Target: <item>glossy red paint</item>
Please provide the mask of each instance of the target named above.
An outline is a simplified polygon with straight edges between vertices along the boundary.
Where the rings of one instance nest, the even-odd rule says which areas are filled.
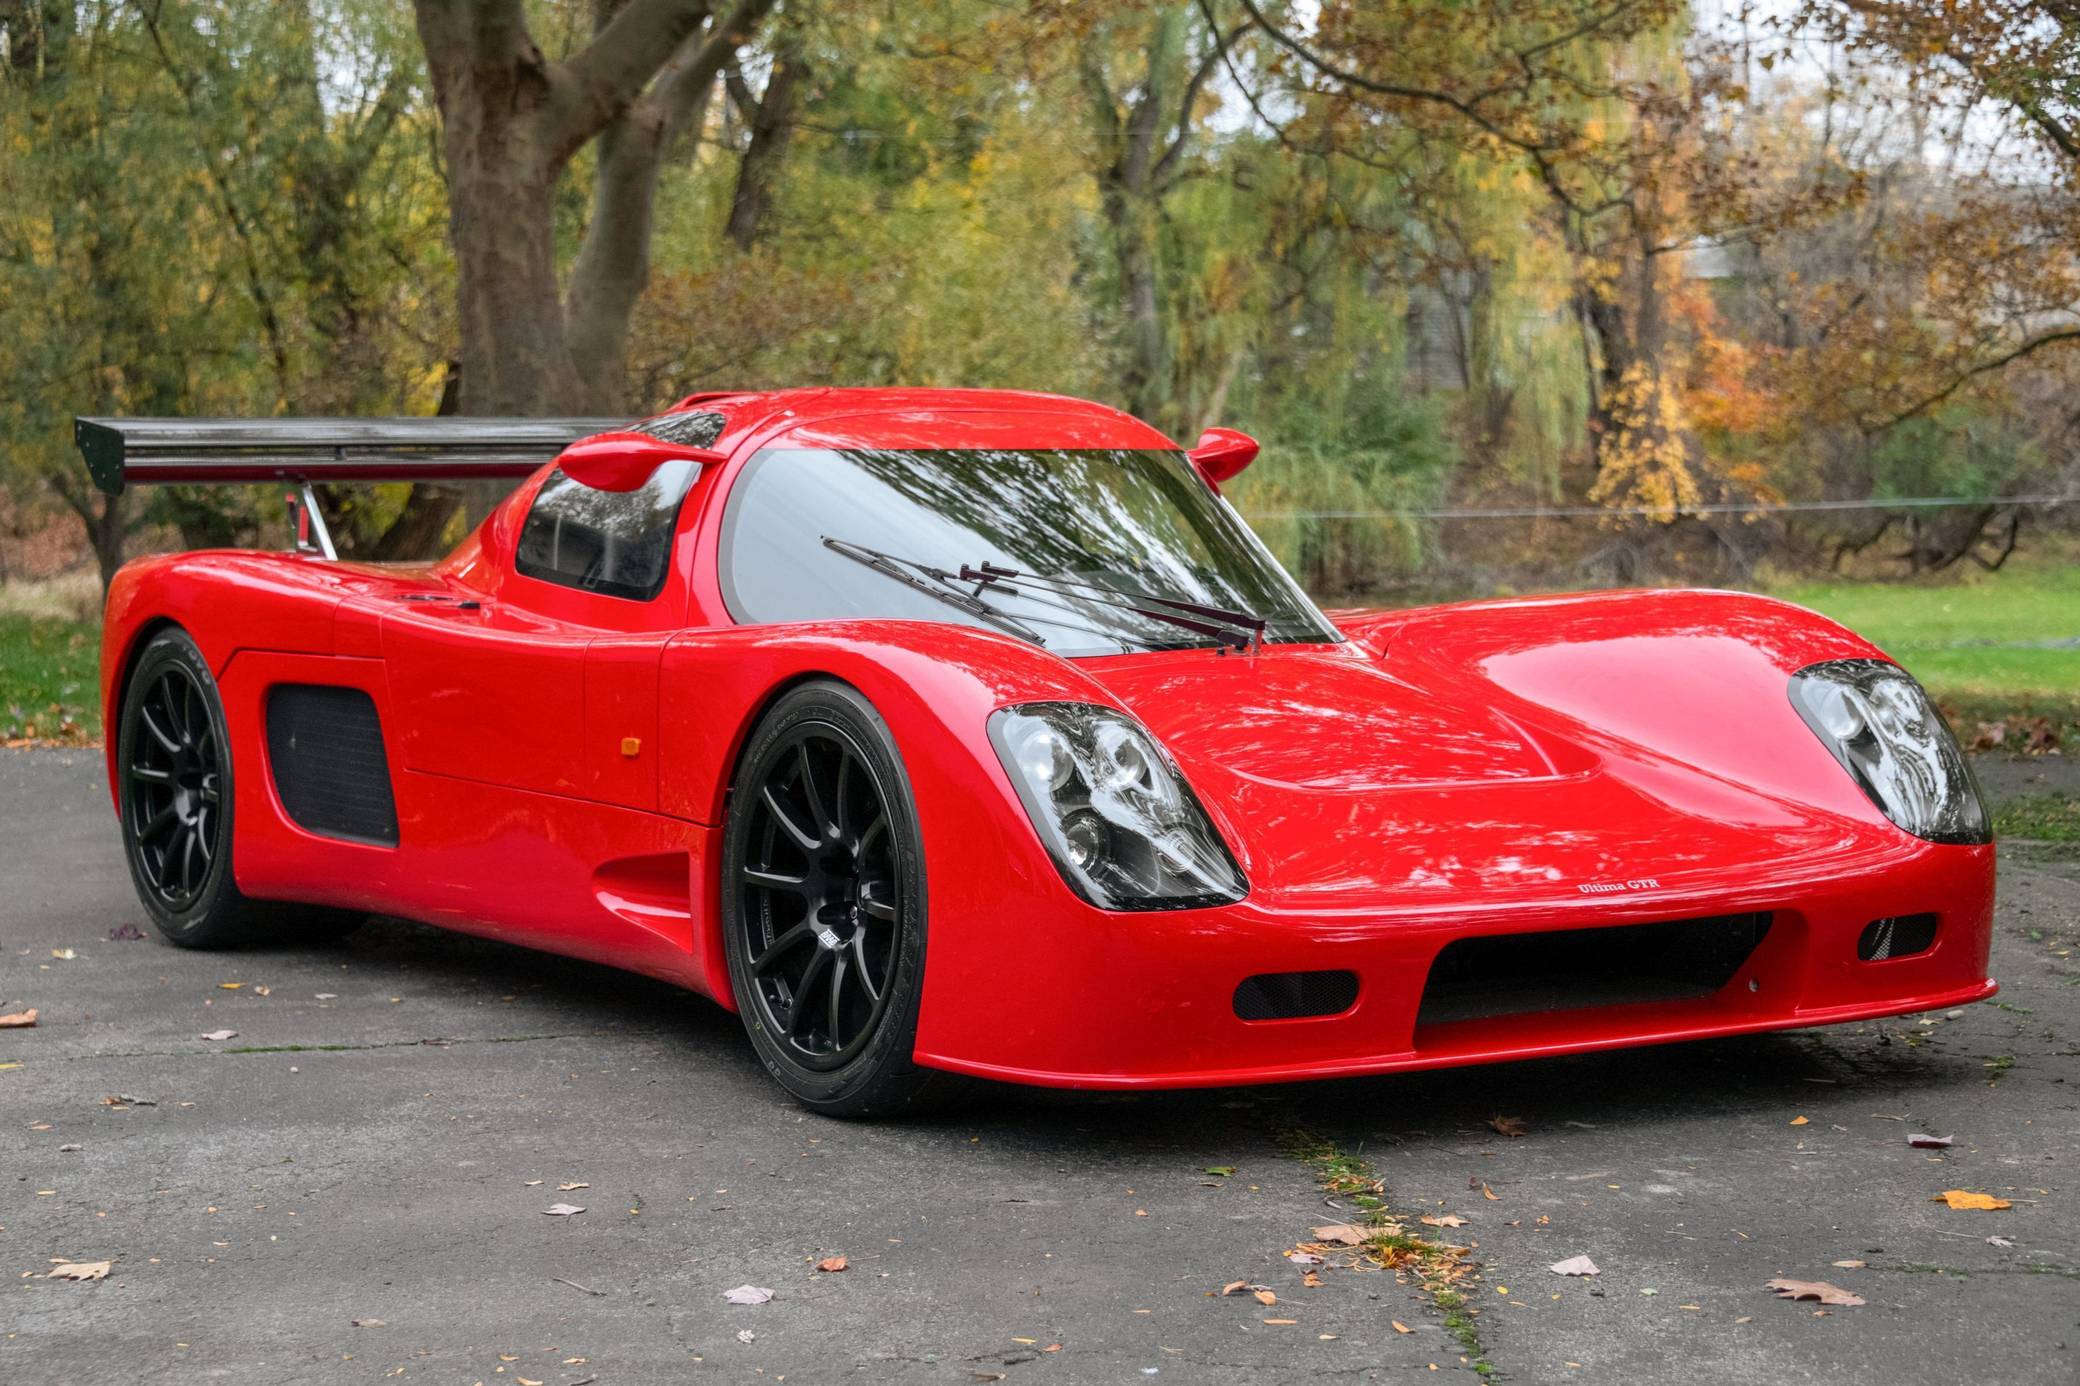
[[[1256,440],[1237,430],[1225,428],[1208,428],[1187,454],[1196,471],[1216,490],[1225,482],[1240,474],[1258,456],[1259,446]]]
[[[634,431],[616,431],[589,436],[572,443],[556,458],[556,465],[576,481],[593,489],[611,492],[632,491],[644,484],[659,468],[669,462],[683,460],[708,465],[726,460],[722,453],[675,443]]]
[[[1716,592],[1623,592],[1336,615],[1345,644],[1067,659],[990,631],[899,620],[738,627],[719,596],[716,541],[730,485],[763,446],[1174,448],[1146,425],[1097,404],[1010,392],[806,390],[692,398],[728,421],[682,510],[667,585],[653,602],[615,599],[519,576],[512,553],[538,474],[438,565],[382,568],[283,554],[208,552],[137,561],[118,574],[107,605],[102,697],[112,725],[138,642],[166,622],[193,635],[221,682],[236,773],[234,872],[247,894],[387,912],[665,977],[732,1006],[717,927],[719,843],[734,760],[762,708],[803,678],[840,678],[871,700],[893,731],[920,810],[931,935],[916,1059],[931,1066],[1030,1083],[1111,1088],[1258,1082],[1498,1060],[1849,1020],[1957,1004],[1988,995],[1993,849],[1929,844],[1885,821],[1800,721],[1784,693],[1788,674],[1820,659],[1882,656],[1867,642],[1814,614],[1758,597]],[[1113,915],[1083,904],[1061,881],[986,737],[988,715],[1007,704],[1088,701],[1131,712],[1167,745],[1244,870],[1250,894],[1227,908]],[[1585,928],[1768,910],[1772,930],[1731,983],[1705,998],[1419,1025],[1422,985],[1441,948],[1473,935]],[[365,689],[380,711],[401,829],[395,849],[318,837],[287,819],[266,772],[263,700],[282,681]],[[1359,975],[1357,1004],[1329,1018],[1248,1023],[1235,1016],[1234,988],[1252,974],[1334,968]],[[1926,911],[1942,917],[1936,947],[1875,965],[1856,960],[1856,936],[1871,918]]]

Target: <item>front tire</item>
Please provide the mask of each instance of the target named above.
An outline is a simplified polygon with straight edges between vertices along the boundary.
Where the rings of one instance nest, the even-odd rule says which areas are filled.
[[[739,763],[724,833],[722,919],[732,992],[752,1044],[770,1075],[805,1107],[835,1117],[882,1115],[917,1109],[946,1079],[913,1063],[926,942],[925,878],[916,808],[892,735],[872,705],[852,687],[819,680],[786,693],[756,726]]]
[[[250,899],[237,888],[232,869],[234,774],[227,726],[217,685],[198,647],[185,632],[173,627],[154,636],[139,655],[128,682],[119,724],[117,766],[120,815],[127,862],[140,900],[155,928],[173,945],[198,949],[221,948],[251,941],[284,915],[281,907]],[[297,910],[299,934],[336,938],[360,923],[363,916],[336,909]]]

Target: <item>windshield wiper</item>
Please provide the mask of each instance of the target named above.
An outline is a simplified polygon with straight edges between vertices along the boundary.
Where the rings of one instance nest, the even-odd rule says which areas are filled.
[[[1034,576],[987,562],[977,566],[963,565],[957,579],[987,585],[1003,585],[1005,591],[1017,591],[1010,581],[1042,586],[1080,599],[1111,605],[1151,619],[1191,629],[1239,649],[1253,650],[1262,643],[1269,622],[1249,612],[1176,599],[1123,592],[1108,585],[1066,578]],[[1151,610],[1144,602],[1164,610]]]
[[[1112,640],[1159,648],[1141,636],[1099,628],[1083,621],[1071,622],[1030,615],[1014,617],[952,584],[960,580],[956,574],[935,566],[825,535],[821,542],[828,548],[917,591],[960,609],[991,625],[1045,648],[1047,643],[1031,626],[1048,626]],[[1058,603],[1047,603],[1075,615],[1074,609]],[[1018,594],[1033,599],[1030,593]],[[914,570],[920,577],[904,570]]]

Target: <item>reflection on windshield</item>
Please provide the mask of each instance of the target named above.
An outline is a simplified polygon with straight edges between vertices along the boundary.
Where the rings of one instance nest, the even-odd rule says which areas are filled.
[[[830,536],[953,571],[990,564],[1093,587],[1084,598],[1071,589],[954,583],[948,589],[979,596],[1014,619],[1052,615],[1057,623],[1041,628],[1041,644],[1068,655],[1213,645],[1220,642],[1097,595],[1101,592],[1235,609],[1264,618],[1267,642],[1333,642],[1340,638],[1228,507],[1209,491],[1179,453],[1144,451],[940,451],[773,449],[755,456],[733,489],[725,521],[721,567],[729,606],[738,620],[755,623],[852,618],[900,618],[1003,627],[910,585],[883,579],[821,542]]]

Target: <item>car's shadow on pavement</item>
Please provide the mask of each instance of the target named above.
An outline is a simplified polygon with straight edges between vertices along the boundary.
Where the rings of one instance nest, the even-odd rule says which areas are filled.
[[[1513,1116],[1535,1129],[1611,1130],[1716,1114],[1789,1111],[1826,1093],[1869,1100],[1875,1113],[1985,1078],[1979,1062],[1923,1042],[1911,1018],[1834,1029],[1784,1032],[1479,1066],[1271,1086],[1142,1092],[1076,1092],[977,1082],[929,1114],[903,1118],[914,1129],[955,1128],[1011,1137],[1023,1131],[1057,1144],[1067,1128],[1113,1143],[1158,1131],[1167,1145],[1183,1130],[1255,1128],[1275,1136],[1298,1130],[1362,1130],[1375,1143],[1467,1133],[1492,1141],[1491,1118]],[[536,1028],[649,1035],[709,1081],[725,1080],[729,1099],[785,1109],[789,1104],[762,1071],[734,1014],[670,984],[609,968],[400,920],[377,918],[333,948],[275,947],[262,952],[346,965],[351,972],[479,997],[489,990],[515,998],[518,1020]]]

